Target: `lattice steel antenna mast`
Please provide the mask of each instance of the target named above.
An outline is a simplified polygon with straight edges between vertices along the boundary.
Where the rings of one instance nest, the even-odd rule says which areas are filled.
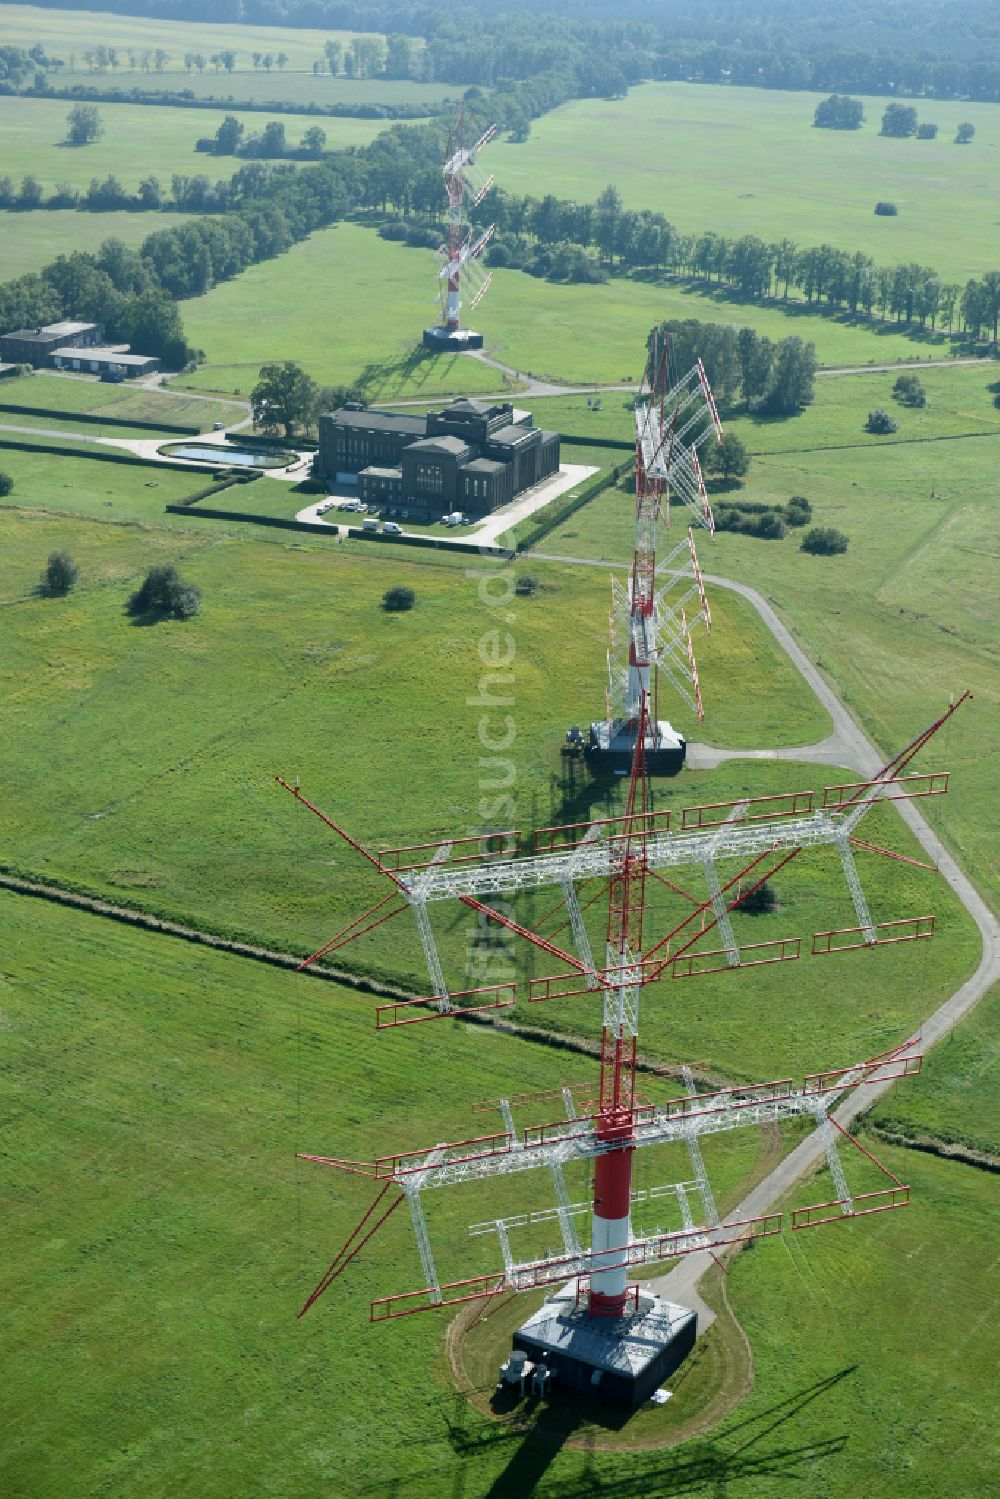
[[[496,228],[491,224],[476,237],[467,220],[467,207],[477,207],[493,185],[493,175],[483,178],[476,175],[476,156],[496,135],[496,125],[491,125],[470,147],[465,141],[464,109],[454,132],[450,131],[443,171],[448,207],[448,238],[438,251],[441,264],[439,280],[442,320],[440,327],[425,330],[424,341],[429,348],[463,350],[482,346],[482,336],[461,328],[462,296],[463,283],[470,289],[469,307],[474,308],[485,294],[492,279],[480,263],[480,257]]]
[[[651,336],[647,368],[635,412],[635,504],[632,566],[627,582],[613,577],[605,721],[591,724],[589,755],[619,771],[631,766],[632,745],[644,697],[647,705],[646,770],[650,774],[675,772],[684,763],[685,742],[659,714],[659,678],[661,673],[700,721],[703,716],[702,696],[690,630],[700,623],[710,632],[712,620],[694,540],[694,524],[714,535],[714,521],[698,456],[699,445],[722,438],[722,427],[707,377],[700,360],[671,386],[667,342],[655,333]],[[690,523],[685,538],[657,562],[657,526],[662,521],[669,526],[672,501],[688,510]]]
[[[837,1197],[791,1211],[792,1230],[907,1206],[910,1190],[829,1117],[835,1100],[857,1084],[908,1076],[921,1069],[913,1040],[867,1060],[809,1075],[797,1086],[789,1078],[703,1095],[693,1091],[659,1105],[638,1097],[635,1086],[639,991],[657,980],[799,959],[798,937],[738,947],[728,917],[749,895],[805,848],[834,847],[841,857],[859,926],[814,934],[813,956],[933,937],[933,916],[878,923],[871,919],[848,845],[896,858],[904,856],[854,837],[861,820],[882,802],[941,794],[948,790],[948,772],[906,773],[912,760],[970,695],[964,695],[869,781],[802,792],[682,809],[672,830],[670,810],[647,810],[647,694],[642,691],[626,809],[619,818],[537,830],[525,840],[512,831],[370,853],[284,781],[280,782],[389,880],[392,890],[306,960],[304,967],[410,908],[414,911],[434,991],[429,999],[387,1001],[375,1009],[379,1029],[514,1005],[517,985],[512,982],[449,994],[429,917],[430,902],[457,900],[565,964],[565,971],[528,980],[528,1001],[557,1000],[601,992],[603,1007],[600,1085],[596,1106],[571,1086],[526,1099],[499,1099],[503,1132],[389,1153],[370,1162],[313,1155],[305,1158],[379,1181],[380,1192],[303,1307],[308,1309],[405,1198],[410,1208],[426,1284],[419,1290],[375,1299],[370,1312],[374,1321],[510,1291],[526,1291],[575,1278],[578,1297],[586,1291],[592,1317],[620,1319],[633,1292],[627,1272],[645,1265],[782,1231],[782,1212],[720,1223],[700,1152],[701,1136],[798,1116],[811,1119],[820,1132]],[[421,1200],[426,1190],[543,1168],[552,1172],[557,1207],[473,1226],[472,1233],[496,1232],[505,1264],[497,1273],[449,1283],[439,1279]],[[631,1184],[634,1151],[673,1142],[687,1146],[695,1177],[637,1194]],[[693,907],[685,918],[652,944],[644,930],[647,880],[654,876]],[[509,1240],[512,1229],[552,1219],[561,1225],[564,1254],[517,1262]],[[608,881],[604,965],[594,959],[576,887],[594,879]],[[682,1229],[636,1236],[631,1229],[630,1206],[651,1196],[674,1198],[684,1219]],[[836,1153],[840,1139],[853,1145],[892,1182],[880,1191],[853,1194]],[[558,888],[561,904],[531,930],[508,913],[518,892]],[[513,1106],[548,1099],[563,1101],[565,1118],[517,1131]],[[594,1161],[593,1204],[569,1202],[563,1172],[566,1165]],[[539,930],[563,907],[578,953],[567,952]],[[703,901],[664,877],[663,869],[698,871],[709,888]],[[590,1249],[580,1247],[572,1220],[589,1209],[593,1220]],[[736,859],[742,867],[724,885],[715,870],[716,859]],[[724,947],[708,950],[698,944],[717,927]],[[696,1223],[691,1204],[700,1200],[703,1219]],[[383,1204],[393,1185],[401,1195]]]

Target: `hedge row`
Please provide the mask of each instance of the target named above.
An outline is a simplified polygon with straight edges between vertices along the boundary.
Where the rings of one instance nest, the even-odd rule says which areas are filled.
[[[121,417],[103,416],[96,413],[75,413],[63,410],[26,405],[0,400],[0,411],[16,414],[42,416],[48,418],[117,427],[140,427],[155,431],[186,436],[199,434],[199,428],[194,426]]]
[[[562,504],[555,502],[540,513],[540,519],[517,541],[516,552],[520,554],[533,548],[539,541],[604,491],[615,486],[632,468],[632,463],[622,463],[614,466],[608,475],[598,474],[573,496]]]
[[[248,434],[244,431],[224,433],[225,441],[241,446],[248,445],[264,448],[271,447],[281,449],[287,449],[292,439],[264,435]],[[297,449],[306,450],[315,450],[319,444],[313,439],[302,437],[294,440]]]
[[[508,558],[512,558],[517,554],[510,549],[483,546],[471,541],[453,541],[442,538],[419,534],[396,536],[349,527],[347,532],[349,539],[358,539],[407,546],[428,547],[441,550]]]
[[[260,100],[238,99],[231,95],[187,96],[184,90],[97,87],[83,83],[59,88],[24,87],[19,91],[21,96],[33,98],[115,104],[121,103],[218,111],[222,110],[247,112],[293,114],[321,118],[356,118],[392,121],[424,120],[444,112],[446,107],[443,102],[436,107],[418,101],[382,104],[358,101],[355,105],[344,101],[327,104],[286,100]],[[6,89],[0,89],[0,94],[11,92]]]
[[[219,467],[180,462],[176,463],[162,460],[155,464],[148,459],[123,451],[113,451],[95,448],[70,447],[46,443],[35,443],[10,439],[0,436],[0,449],[86,459],[136,466],[146,467],[151,470],[166,469],[177,472],[189,472],[193,474],[214,474]]]
[[[168,504],[165,511],[233,522],[254,524],[274,528],[325,536],[336,540],[336,532],[331,525],[321,522],[309,522],[248,512],[227,511],[199,505],[191,511],[187,509],[189,502]],[[489,556],[511,558],[515,555],[512,551],[500,548],[480,546],[473,542],[454,542],[439,538],[421,535],[395,536],[348,527],[347,534],[349,539],[379,542],[396,545],[421,547]]]
[[[612,449],[635,452],[635,442],[626,440],[565,434],[559,433],[560,442],[565,445]]]

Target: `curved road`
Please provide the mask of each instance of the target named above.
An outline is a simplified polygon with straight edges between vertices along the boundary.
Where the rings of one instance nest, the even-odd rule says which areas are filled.
[[[925,1052],[948,1033],[1000,977],[1000,923],[913,803],[898,801],[898,811],[977,924],[984,947],[977,971],[925,1020],[913,1037]],[[751,586],[717,576],[706,576],[706,582],[735,591],[751,603],[832,718],[834,732],[819,744],[791,750],[755,752],[759,755],[822,761],[851,767],[863,775],[872,776],[884,763],[878,750],[809,659],[763,596]],[[772,1210],[800,1178],[825,1160],[825,1144],[817,1129],[803,1141],[727,1215],[731,1219],[755,1217]],[[651,1281],[651,1288],[668,1300],[697,1307],[701,1332],[714,1320],[714,1314],[698,1293],[697,1284],[714,1262],[708,1251],[687,1256],[669,1273]],[[845,1128],[867,1110],[892,1086],[891,1081],[864,1085],[852,1091],[831,1115]],[[570,557],[531,553],[540,560],[616,568],[624,565]],[[729,752],[696,748],[717,759],[729,757]],[[754,752],[738,751],[732,757],[754,757]]]

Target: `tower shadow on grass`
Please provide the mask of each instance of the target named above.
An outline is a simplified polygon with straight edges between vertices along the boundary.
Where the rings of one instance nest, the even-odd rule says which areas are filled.
[[[475,1459],[505,1443],[518,1443],[506,1464],[487,1490],[487,1499],[516,1499],[535,1492],[571,1438],[585,1432],[586,1458],[586,1473],[577,1473],[563,1485],[546,1484],[545,1493],[557,1499],[581,1499],[591,1492],[614,1496],[704,1494],[722,1497],[733,1483],[766,1476],[800,1481],[808,1477],[811,1464],[837,1456],[849,1442],[845,1433],[773,1447],[763,1445],[779,1430],[857,1371],[853,1364],[819,1380],[761,1412],[729,1426],[719,1441],[680,1441],[673,1455],[667,1448],[617,1449],[622,1478],[609,1472],[616,1460],[614,1444],[606,1438],[626,1425],[630,1414],[557,1393],[549,1404],[525,1407],[515,1422],[486,1430],[469,1426],[470,1412],[462,1397],[456,1397],[454,1419],[445,1418],[451,1447],[463,1462],[451,1489],[452,1499],[463,1499]],[[597,1474],[594,1464],[603,1456],[608,1469]],[[597,1427],[605,1433],[600,1448]]]

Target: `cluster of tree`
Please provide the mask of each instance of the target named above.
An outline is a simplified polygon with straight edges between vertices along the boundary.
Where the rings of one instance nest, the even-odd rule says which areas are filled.
[[[109,339],[129,343],[144,353],[155,355],[171,368],[181,368],[192,356],[184,337],[179,311],[170,295],[157,282],[145,260],[118,239],[106,239],[96,254],[77,252],[59,257],[38,273],[32,273],[0,285],[0,331],[37,326],[69,316],[102,324]]]
[[[806,497],[794,496],[783,506],[770,506],[763,503],[727,499],[713,507],[716,530],[734,532],[767,540],[780,540],[786,536],[788,527],[804,527],[812,518],[812,507]]]
[[[817,105],[814,114],[814,126],[818,128],[853,130],[860,128],[864,121],[864,109],[862,101],[847,96],[834,94]]]
[[[290,439],[298,429],[307,429],[315,424],[320,414],[339,408],[348,402],[364,405],[364,396],[358,388],[343,386],[320,386],[294,361],[266,364],[261,369],[250,399],[255,426],[267,435],[279,435]]]
[[[848,549],[849,539],[843,532],[831,527],[815,527],[806,532],[800,546],[800,550],[816,555],[834,555],[844,553]]]
[[[749,327],[737,328],[732,325],[687,320],[663,322],[651,332],[649,340],[668,338],[672,364],[680,372],[689,368],[700,358],[718,401],[729,405],[741,397],[749,409],[774,414],[791,414],[813,401],[816,361],[814,345],[794,336],[773,342]]]
[[[878,408],[868,413],[864,429],[869,433],[875,435],[891,435],[898,431],[898,425],[894,418],[883,408]]]
[[[196,586],[184,582],[174,567],[169,564],[150,567],[140,587],[131,594],[126,605],[126,612],[129,616],[147,619],[168,618],[186,620],[197,614],[201,603],[201,592]]]
[[[324,154],[326,143],[326,133],[319,125],[313,125],[306,130],[298,146],[292,146],[286,139],[285,127],[282,121],[267,121],[262,132],[247,135],[245,125],[238,117],[228,114],[218,128],[214,137],[198,138],[195,150],[222,156],[235,155],[256,159],[274,159],[278,158],[316,160]]]
[[[893,103],[888,105],[883,114],[880,133],[884,136],[902,138],[913,136],[922,139],[934,139],[938,132],[938,126],[931,122],[919,122],[916,106]]]
[[[923,408],[926,404],[926,392],[920,380],[914,373],[903,373],[898,376],[893,387],[893,397],[902,404],[914,408]]]
[[[18,91],[29,97],[71,99],[111,103],[128,102],[143,105],[217,110],[221,107],[238,108],[243,112],[291,113],[316,116],[396,120],[425,118],[441,114],[451,107],[443,102],[401,101],[393,103],[374,103],[363,98],[327,103],[276,98],[268,100],[236,98],[232,92],[218,95],[196,93],[189,88],[125,88],[111,84],[101,87],[78,83],[55,88],[46,74],[37,72],[33,82]],[[11,91],[0,82],[0,94]]]

